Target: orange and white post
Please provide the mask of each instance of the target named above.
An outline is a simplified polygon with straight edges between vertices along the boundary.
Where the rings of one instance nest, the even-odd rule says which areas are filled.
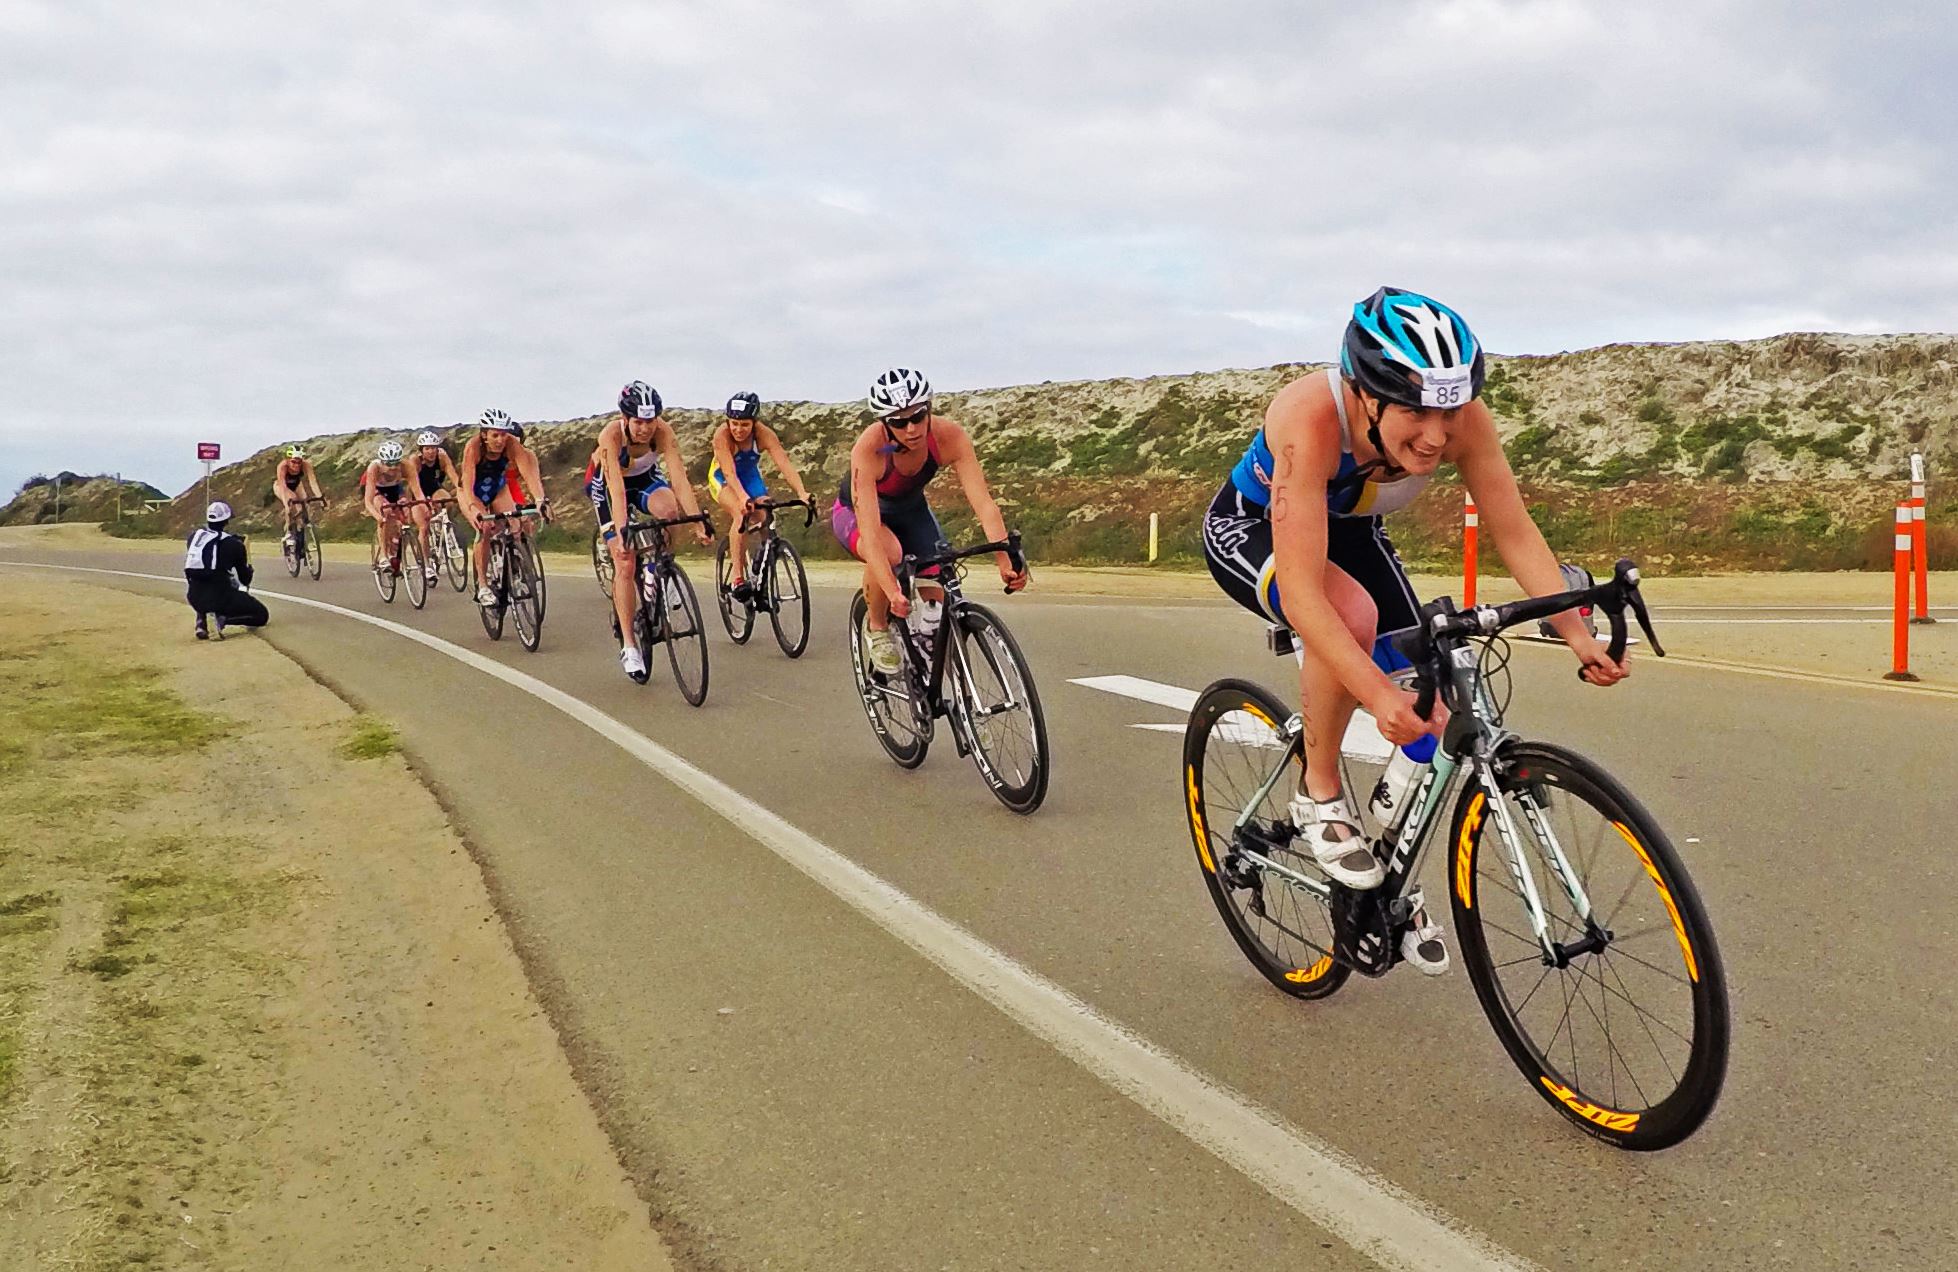
[[[1915,598],[1913,623],[1928,624],[1936,622],[1929,614],[1926,508],[1926,489],[1923,458],[1920,453],[1913,453],[1910,460],[1911,486],[1909,505],[1912,519],[1911,529]]]
[[[1473,495],[1465,495],[1464,532],[1464,567],[1463,599],[1464,608],[1476,605],[1479,517]]]
[[[1893,667],[1883,678],[1898,681],[1915,681],[1919,678],[1909,670],[1909,634],[1912,562],[1912,512],[1909,502],[1898,504],[1895,510],[1893,568],[1894,580],[1893,627]]]

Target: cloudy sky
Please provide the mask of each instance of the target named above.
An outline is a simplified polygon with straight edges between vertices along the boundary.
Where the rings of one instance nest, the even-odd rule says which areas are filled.
[[[915,364],[946,388],[1325,358],[1351,303],[1383,281],[1429,291],[1461,309],[1493,350],[1538,353],[1613,341],[1751,337],[1791,330],[1958,329],[1955,18],[1948,4],[1407,0],[1395,5],[1173,0],[734,0],[400,6],[392,0],[265,0],[243,3],[0,0],[0,498],[37,470],[120,470],[177,491],[198,473],[193,443],[218,439],[231,459],[277,439],[356,427],[446,425],[498,405],[525,419],[602,411],[625,379],[648,378],[676,404],[713,404],[740,386],[781,398],[852,399],[885,364]]]

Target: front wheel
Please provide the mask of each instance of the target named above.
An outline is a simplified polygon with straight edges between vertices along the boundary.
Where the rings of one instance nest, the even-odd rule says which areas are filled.
[[[320,580],[322,568],[322,556],[320,540],[316,527],[309,517],[305,522],[300,540],[310,576],[314,581]]]
[[[789,658],[799,658],[806,649],[809,635],[810,607],[806,574],[798,553],[787,540],[777,539],[770,555],[768,586],[771,621],[778,644]]]
[[[541,644],[541,631],[544,615],[544,589],[535,554],[527,544],[519,543],[506,547],[504,557],[509,573],[506,586],[510,607],[520,641],[526,651],[535,652]]]
[[[287,530],[282,540],[281,551],[283,561],[289,576],[297,578],[302,567],[302,550],[303,542],[298,532],[292,530],[289,522]]]
[[[1330,906],[1331,886],[1292,826],[1288,805],[1303,760],[1296,739],[1286,737],[1279,724],[1291,714],[1271,692],[1246,680],[1226,679],[1209,686],[1196,702],[1186,727],[1183,763],[1183,794],[1189,828],[1206,886],[1227,928],[1242,953],[1273,986],[1298,999],[1328,998],[1347,981],[1352,967],[1334,956],[1335,936]],[[1276,782],[1267,781],[1282,766]]]
[[[492,604],[478,606],[480,620],[486,632],[492,640],[501,640],[509,595],[505,577],[507,570],[507,555],[504,544],[500,540],[491,542],[486,552],[483,583],[492,595]]]
[[[658,620],[664,629],[664,641],[678,687],[688,704],[698,707],[704,702],[708,687],[709,671],[707,637],[697,596],[686,573],[675,563],[669,561],[662,564],[662,579],[656,591],[656,602],[660,607]]]
[[[472,574],[470,554],[462,545],[452,522],[444,517],[439,528],[439,535],[434,545],[443,562],[444,570],[452,586],[460,593],[468,590]]]
[[[917,768],[926,757],[932,734],[931,716],[921,705],[923,690],[914,669],[906,658],[896,673],[887,675],[873,668],[866,645],[867,602],[860,590],[855,596],[849,613],[849,644],[856,689],[874,733],[882,747],[899,766],[908,769]],[[903,620],[891,619],[894,626]]]
[[[1711,1113],[1725,1080],[1731,1025],[1724,971],[1714,934],[1696,890],[1660,826],[1625,788],[1590,759],[1556,746],[1518,742],[1502,748],[1495,763],[1497,793],[1472,780],[1460,796],[1450,837],[1450,899],[1462,954],[1483,1009],[1510,1056],[1539,1096],[1586,1133],[1631,1151],[1667,1148],[1689,1137]],[[1546,953],[1533,930],[1518,875],[1530,879],[1541,903],[1551,949]]]
[[[401,530],[397,543],[397,555],[401,565],[402,579],[412,606],[418,610],[424,607],[427,598],[428,582],[418,536],[411,525]]]
[[[1016,813],[1029,814],[1041,806],[1049,785],[1050,757],[1044,715],[1030,669],[1013,636],[996,614],[978,603],[962,602],[957,608],[957,647],[955,654],[963,712],[976,763],[989,788],[1004,805]]]
[[[393,603],[398,584],[398,574],[381,542],[376,541],[370,547],[370,566],[377,592],[384,603]]]
[[[594,525],[591,538],[591,554],[595,576],[602,593],[610,601],[613,596],[616,567],[603,533],[603,522]]]

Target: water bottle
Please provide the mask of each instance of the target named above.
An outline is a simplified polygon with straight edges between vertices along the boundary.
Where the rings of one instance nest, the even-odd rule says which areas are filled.
[[[1416,777],[1432,758],[1436,747],[1436,740],[1431,736],[1424,736],[1413,743],[1396,748],[1382,777],[1376,785],[1369,803],[1369,812],[1385,832],[1398,830],[1406,819],[1408,801],[1413,792]]]
[[[943,604],[942,600],[927,599],[919,601],[914,610],[915,620],[914,626],[921,639],[928,644],[934,639],[942,620]]]

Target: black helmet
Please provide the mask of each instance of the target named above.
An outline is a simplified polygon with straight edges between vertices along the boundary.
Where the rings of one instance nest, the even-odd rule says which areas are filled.
[[[728,400],[725,409],[727,418],[734,420],[758,420],[761,401],[758,395],[750,390],[733,394]]]
[[[1344,375],[1378,400],[1441,410],[1461,407],[1481,394],[1485,375],[1484,355],[1478,340],[1456,311],[1425,296],[1400,289],[1383,287],[1355,306],[1341,345],[1340,369]]]
[[[663,412],[663,402],[658,391],[643,381],[636,380],[623,387],[619,399],[619,409],[621,414],[629,419],[655,419]]]

